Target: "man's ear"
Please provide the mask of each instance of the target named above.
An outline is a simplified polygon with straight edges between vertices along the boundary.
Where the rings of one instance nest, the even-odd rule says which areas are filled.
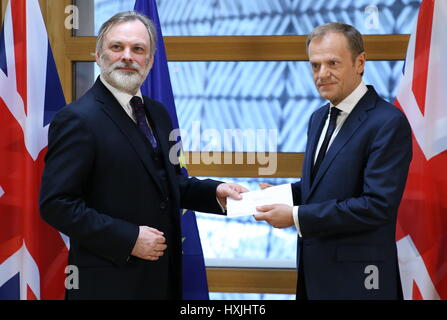
[[[357,75],[358,73],[359,75],[364,73],[364,71],[366,60],[366,54],[364,51],[357,56],[355,63]]]
[[[151,70],[154,62],[154,55],[151,55],[151,56],[149,60],[149,64],[148,62],[149,66],[149,70]]]
[[[95,56],[97,65],[100,66],[100,55],[99,51],[96,51]]]

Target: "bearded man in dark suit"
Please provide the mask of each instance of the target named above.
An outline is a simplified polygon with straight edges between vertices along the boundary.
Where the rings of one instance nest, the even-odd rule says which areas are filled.
[[[67,299],[181,299],[181,258],[182,252],[180,222],[180,208],[223,214],[227,196],[237,199],[246,189],[238,185],[183,177],[179,166],[169,159],[169,150],[174,147],[175,141],[168,140],[172,129],[170,118],[163,105],[158,102],[142,96],[140,88],[152,66],[154,60],[156,32],[152,22],[146,17],[135,12],[124,12],[116,15],[103,24],[98,35],[96,57],[102,73],[92,88],[82,97],[59,111],[50,125],[48,150],[42,181],[40,200],[41,215],[45,221],[70,237],[69,264],[79,267],[79,289],[67,290]]]

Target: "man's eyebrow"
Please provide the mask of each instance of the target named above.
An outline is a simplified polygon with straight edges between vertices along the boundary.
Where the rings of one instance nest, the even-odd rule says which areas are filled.
[[[112,41],[108,41],[110,42],[106,45],[109,47],[115,46],[117,45],[121,47],[123,46],[123,43],[121,41],[113,40]]]
[[[110,44],[118,44],[122,45],[123,43],[122,41],[118,40],[112,40],[114,39],[110,40]],[[144,43],[140,42],[136,43],[133,43],[132,46],[141,46],[145,47],[148,46]]]
[[[323,60],[330,61],[337,60],[341,60],[341,57],[340,56],[332,55],[334,56],[329,56],[325,57],[325,59]]]
[[[317,58],[317,62],[332,61],[337,61],[341,60],[341,58],[337,56],[329,56],[327,57],[322,58],[318,59]],[[309,58],[309,62],[315,62],[314,60],[310,60]]]
[[[140,46],[144,47],[148,46],[144,43],[138,42],[140,43],[136,43],[132,45],[134,46]]]

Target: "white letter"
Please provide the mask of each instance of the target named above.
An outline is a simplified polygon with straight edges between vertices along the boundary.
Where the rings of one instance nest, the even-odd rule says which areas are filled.
[[[268,148],[265,148],[265,130],[260,129],[257,133],[257,147],[258,153],[257,151],[258,163],[261,165],[268,164],[267,168],[258,168],[258,175],[272,175],[276,172],[277,168],[277,153],[278,137],[278,133],[276,129],[269,129],[269,137]],[[265,152],[259,152],[268,149],[268,157]]]
[[[254,130],[250,129],[240,130],[242,129],[224,129],[224,150],[227,152],[233,152],[233,136],[234,138],[235,146],[234,150],[235,154],[235,164],[244,164],[244,159],[243,154],[244,150],[248,152],[247,159],[247,164],[254,164],[255,162],[254,155],[251,153],[255,151],[255,135]],[[232,159],[229,161],[230,154],[225,154],[224,164],[232,164]]]
[[[178,165],[180,163],[179,158],[179,153],[181,149],[182,144],[180,140],[179,142],[178,139],[180,136],[181,138],[180,129],[175,129],[173,130],[172,130],[169,136],[169,141],[178,141],[178,142],[171,147],[169,151],[169,157],[170,163],[174,165]]]
[[[65,269],[65,273],[69,275],[65,278],[65,287],[67,290],[78,289],[79,289],[79,271],[77,267],[77,266],[72,265],[68,265]]]
[[[221,150],[221,136],[219,131],[215,129],[205,129],[202,136],[204,140],[209,142],[203,149],[201,153],[202,163],[206,165],[213,164],[221,164],[221,160],[220,153],[214,151]]]
[[[201,126],[200,121],[193,121],[192,125],[191,144],[191,150],[190,148],[192,160],[191,161],[192,164],[200,164],[201,134]]]
[[[375,30],[379,29],[379,14],[378,7],[374,5],[370,5],[365,8],[365,14],[368,14],[365,19],[365,28],[368,30]]]
[[[365,271],[364,272],[365,274],[369,274],[365,279],[364,284],[366,289],[368,290],[375,289],[379,289],[379,271],[377,266],[373,265],[369,265],[365,267]]]
[[[75,29],[79,29],[79,9],[77,6],[73,5],[67,5],[64,12],[70,15],[65,19],[65,28],[69,30]]]

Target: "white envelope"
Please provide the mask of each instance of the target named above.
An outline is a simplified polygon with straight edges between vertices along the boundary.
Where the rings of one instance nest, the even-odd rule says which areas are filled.
[[[227,198],[227,217],[249,216],[257,213],[256,207],[265,205],[276,204],[285,204],[293,206],[293,199],[291,185],[289,184],[285,184],[267,188],[263,190],[254,191],[241,194],[243,200],[235,200],[231,198]]]

